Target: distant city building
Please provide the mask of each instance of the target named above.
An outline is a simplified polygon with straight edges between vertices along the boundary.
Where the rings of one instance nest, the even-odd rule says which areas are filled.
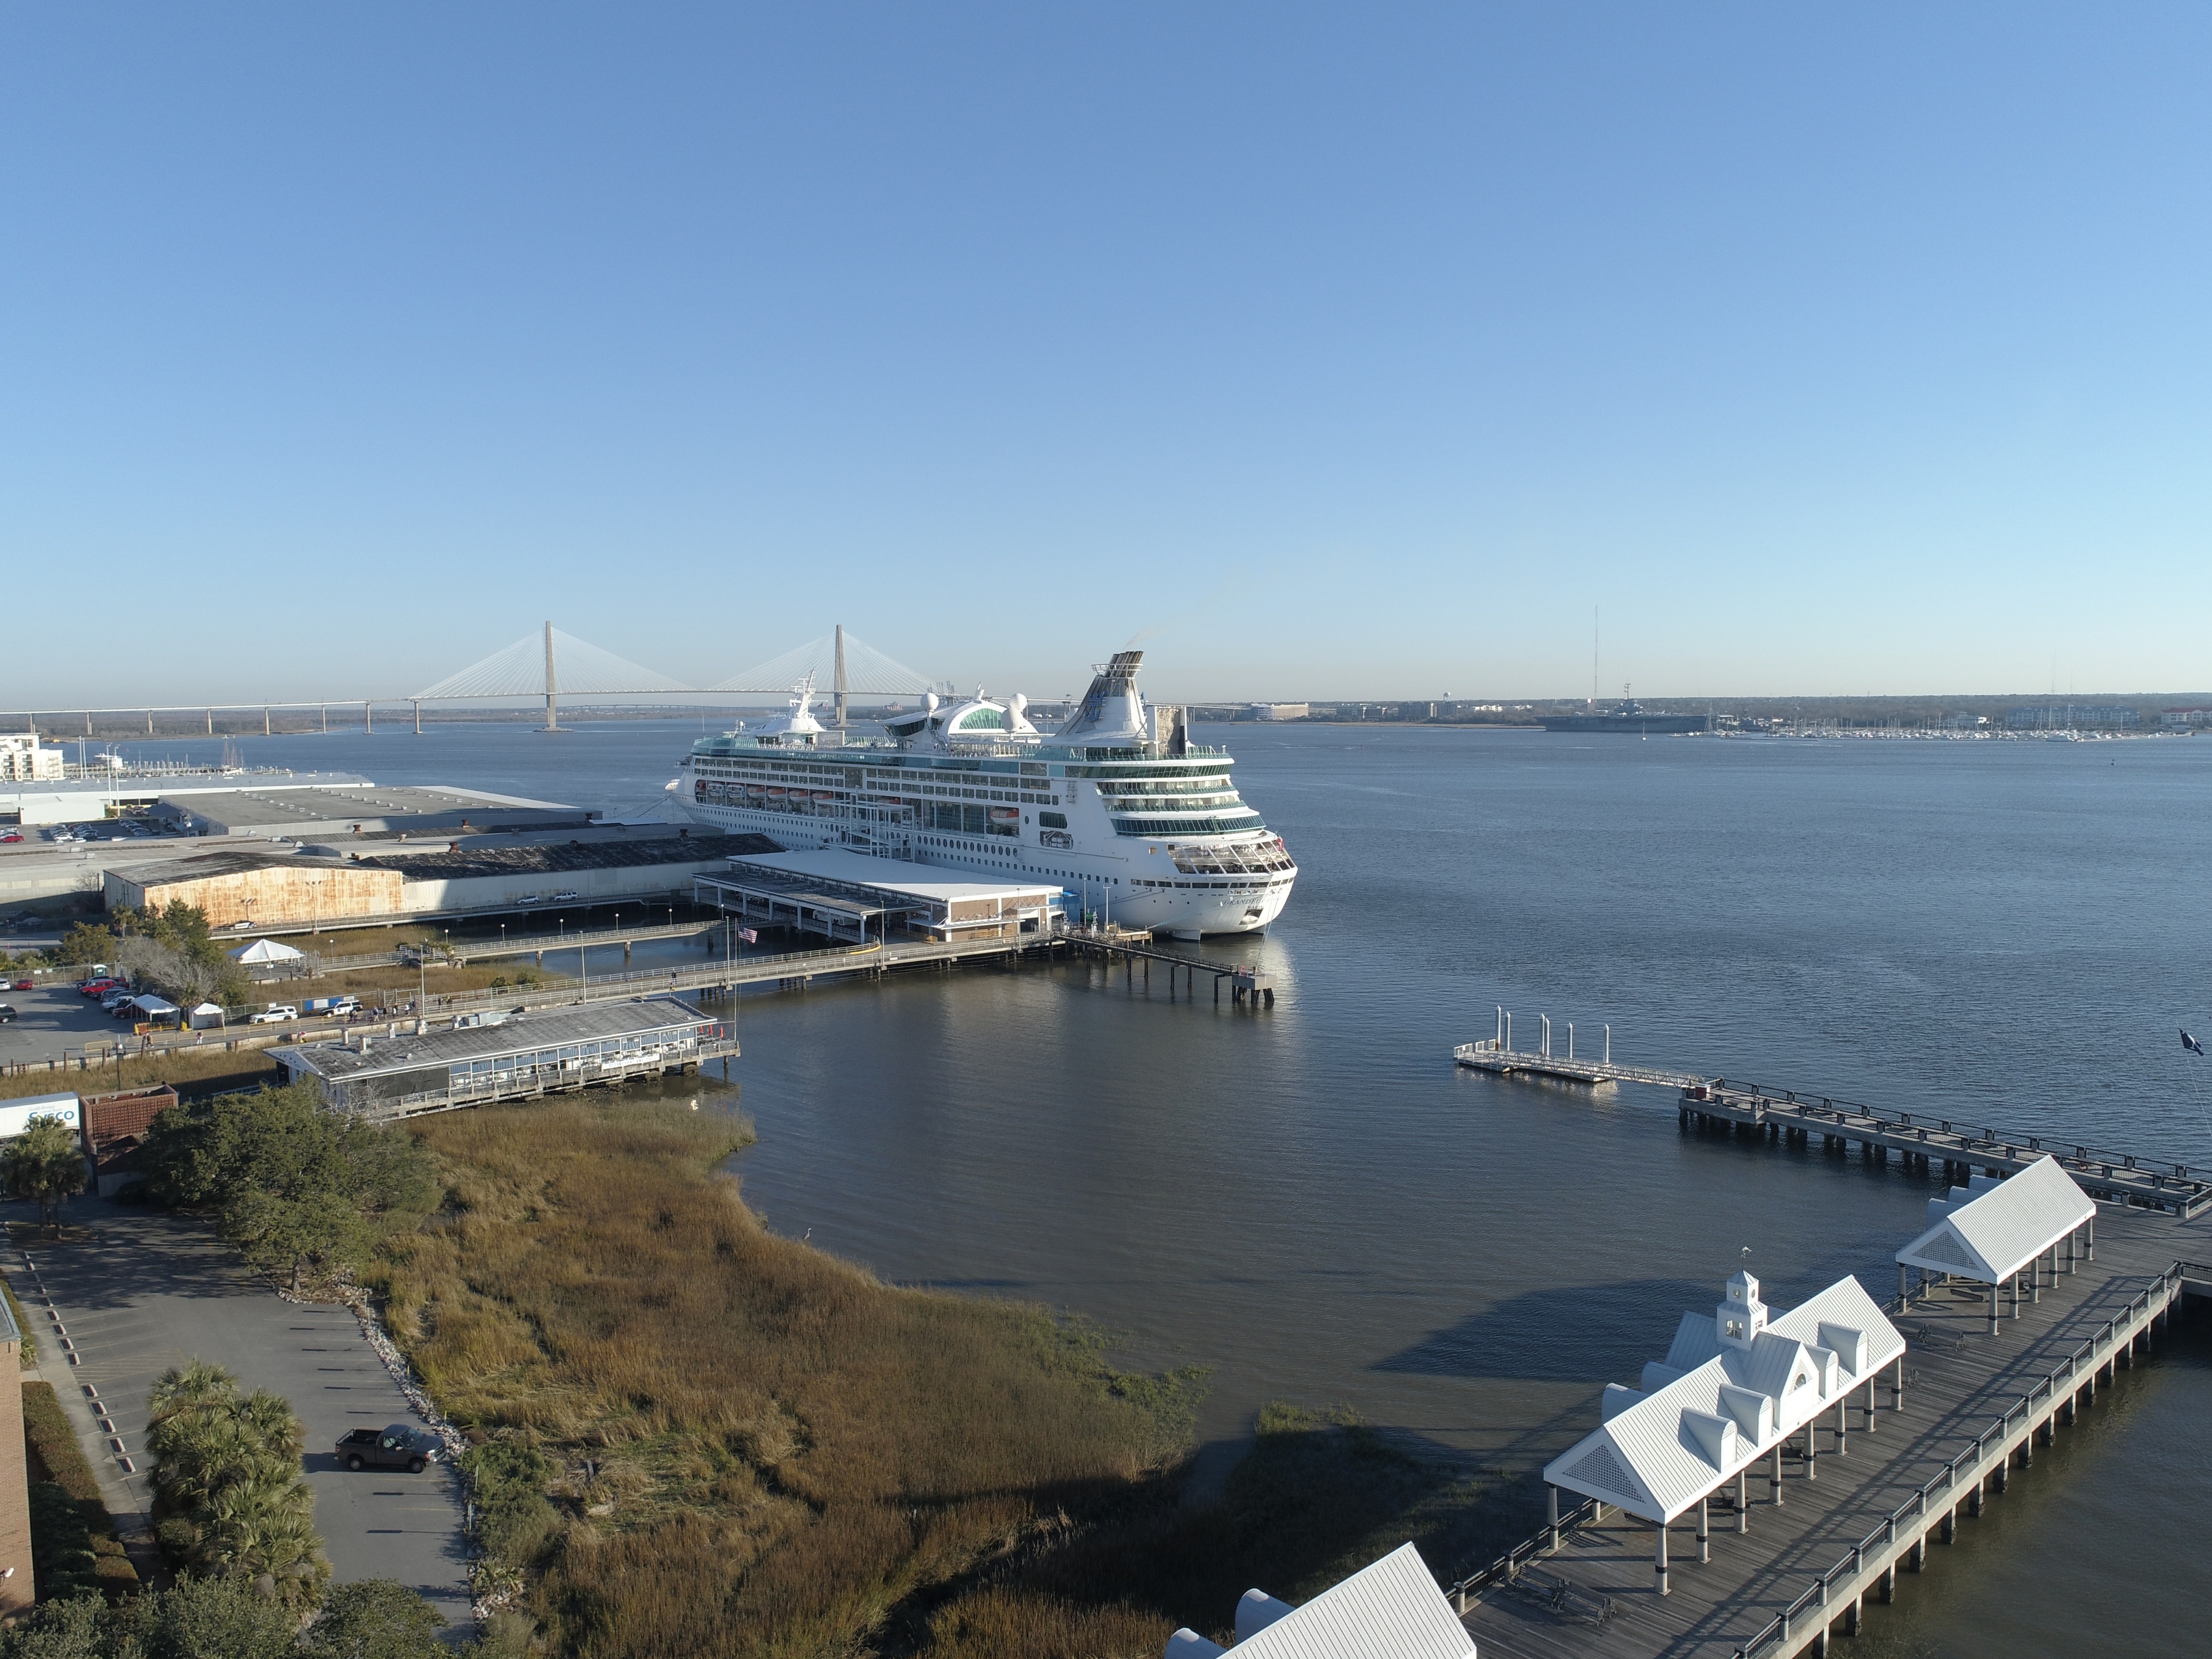
[[[1251,706],[1253,718],[1262,720],[1304,720],[1309,716],[1310,705],[1305,702],[1285,702],[1281,703],[1255,703]]]
[[[58,748],[40,747],[35,733],[0,734],[0,778],[11,781],[58,781],[64,777],[64,752]]]
[[[2212,726],[2212,707],[2173,708],[2162,712],[2160,723],[2167,729],[2182,730]]]
[[[2108,728],[2135,728],[2141,725],[2141,710],[2133,705],[2052,703],[2012,708],[2004,715],[2007,727],[2013,730],[2064,729],[2069,727]]]

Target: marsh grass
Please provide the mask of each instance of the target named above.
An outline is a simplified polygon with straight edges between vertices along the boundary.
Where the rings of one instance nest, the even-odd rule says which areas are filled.
[[[991,1659],[1156,1656],[1176,1625],[1220,1626],[1252,1583],[1290,1595],[1413,1536],[1450,1539],[1473,1490],[1451,1470],[1393,1447],[1347,1417],[1273,1408],[1220,1502],[1192,1507],[1179,1501],[1199,1374],[1138,1379],[1114,1371],[1097,1334],[1031,1308],[902,1289],[762,1227],[714,1167],[748,1135],[733,1120],[605,1097],[431,1118],[416,1129],[444,1159],[450,1202],[416,1233],[386,1241],[376,1275],[391,1326],[443,1408],[470,1434],[495,1565],[525,1572],[526,1607],[552,1652],[590,1656],[781,1656],[912,1653]]]

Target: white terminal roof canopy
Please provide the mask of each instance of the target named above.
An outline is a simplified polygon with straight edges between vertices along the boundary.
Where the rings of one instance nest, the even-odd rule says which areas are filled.
[[[1847,1276],[1771,1322],[1754,1277],[1741,1272],[1728,1282],[1725,1299],[1711,1316],[1685,1313],[1666,1360],[1645,1366],[1641,1391],[1608,1386],[1603,1425],[1546,1467],[1546,1481],[1656,1522],[1671,1522],[1801,1427],[1902,1356],[1906,1343],[1857,1279]]]
[[[1995,1285],[2008,1281],[2046,1251],[2095,1217],[2095,1205],[2051,1155],[2003,1179],[1975,1178],[1969,1189],[1951,1188],[1951,1198],[1929,1200],[1929,1228],[1896,1254],[1898,1263]]]
[[[1237,1615],[1238,1638],[1233,1650],[1225,1650],[1187,1629],[1178,1630],[1165,1644],[1166,1659],[1202,1659],[1231,1650],[1237,1659],[1473,1659],[1476,1648],[1415,1547],[1410,1541],[1295,1608],[1255,1591],[1248,1594]]]

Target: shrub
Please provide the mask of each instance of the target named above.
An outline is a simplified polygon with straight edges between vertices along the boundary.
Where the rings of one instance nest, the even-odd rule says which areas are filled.
[[[86,1520],[79,1506],[61,1486],[51,1481],[33,1481],[27,1487],[35,1591],[40,1600],[64,1600],[80,1595],[98,1594],[103,1588],[99,1571],[99,1560]]]

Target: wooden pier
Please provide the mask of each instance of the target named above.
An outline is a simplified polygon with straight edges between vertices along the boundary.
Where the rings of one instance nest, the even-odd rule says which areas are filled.
[[[2212,1296],[2212,1269],[2175,1259],[2197,1241],[2170,1216],[2135,1206],[2100,1216],[2094,1261],[2046,1275],[2034,1301],[1987,1334],[1985,1287],[1953,1285],[1893,1305],[1892,1316],[1908,1340],[1900,1400],[1887,1382],[1871,1422],[1859,1411],[1846,1438],[1828,1413],[1775,1464],[1778,1480],[1755,1472],[1741,1512],[1723,1495],[1702,1528],[1692,1512],[1670,1527],[1671,1594],[1654,1583],[1655,1527],[1611,1507],[1585,1503],[1509,1554],[1449,1588],[1484,1659],[1778,1659],[1826,1652],[1832,1635],[1857,1633],[1867,1605],[1907,1595],[1911,1574],[1941,1569],[1945,1549],[2018,1479],[2033,1480],[2035,1454],[2110,1390],[2190,1299]],[[1656,1354],[1671,1332],[1672,1310],[1655,1310],[1649,1341]]]
[[[1457,1046],[1453,1052],[1456,1065],[1501,1075],[1522,1075],[1596,1085],[1629,1082],[1672,1088],[1693,1087],[1703,1080],[1692,1074],[1633,1066],[1612,1062],[1511,1050],[1498,1040],[1484,1040]]]
[[[1923,1115],[1897,1114],[1828,1098],[1801,1099],[1791,1091],[1772,1097],[1752,1086],[1691,1081],[1684,1085],[1677,1110],[1685,1127],[1718,1129],[1781,1145],[1808,1146],[1816,1135],[1828,1152],[1845,1155],[1855,1142],[1868,1159],[1880,1163],[1893,1153],[1924,1170],[1942,1164],[1956,1186],[1972,1172],[2011,1173],[2048,1156],[2055,1157],[2085,1193],[2103,1200],[2164,1210],[2189,1219],[2212,1207],[2212,1182],[2186,1164],[2156,1162],[2094,1148],[2063,1137],[2016,1135]]]
[[[1508,1020],[1501,1010],[1499,1037],[1458,1045],[1453,1051],[1455,1066],[1504,1076],[1522,1076],[1597,1086],[1631,1082],[1679,1091],[1678,1112],[1686,1128],[1721,1129],[1778,1145],[1807,1146],[1817,1135],[1826,1150],[1841,1154],[1856,1144],[1867,1158],[1881,1163],[1893,1154],[1925,1170],[1942,1165],[1954,1185],[1964,1185],[1970,1173],[2010,1174],[2048,1155],[2056,1158],[2086,1193],[2100,1200],[2166,1210],[2186,1220],[2212,1209],[2212,1173],[2183,1164],[2094,1147],[2059,1134],[2029,1135],[1924,1114],[1898,1113],[1832,1097],[1771,1091],[1711,1076],[1621,1065],[1604,1060],[1576,1059],[1552,1054],[1547,1019],[1544,1048],[1534,1053],[1511,1049]]]

